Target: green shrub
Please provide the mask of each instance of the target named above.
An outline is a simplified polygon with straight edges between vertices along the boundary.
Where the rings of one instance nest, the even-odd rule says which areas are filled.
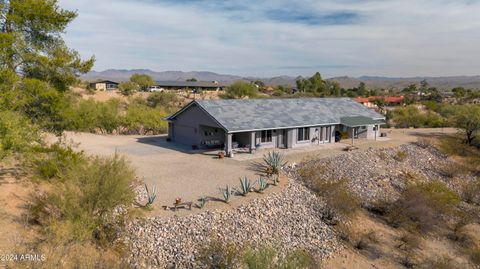
[[[155,108],[159,107],[164,108],[171,108],[176,107],[179,102],[179,100],[176,94],[175,93],[165,92],[154,92],[147,98],[147,102],[149,106]]]
[[[10,111],[0,111],[0,159],[5,157],[14,153],[24,153],[30,151],[36,145],[40,144],[41,140],[38,128],[34,125],[30,124],[29,120],[18,113]]]
[[[344,216],[348,216],[356,212],[357,209],[359,209],[359,200],[355,194],[351,192],[348,185],[348,181],[344,178],[337,181],[332,180],[330,181],[326,181],[318,180],[313,187],[313,190],[319,195],[325,199],[326,204],[326,208],[325,217],[330,220],[334,218],[337,214]]]
[[[406,160],[408,156],[408,154],[404,151],[398,150],[400,151],[397,151],[394,157],[395,160],[402,162]]]
[[[121,82],[118,87],[120,93],[126,96],[127,96],[131,95],[140,90],[140,86],[136,83],[131,81],[126,81],[128,82]]]
[[[162,118],[167,115],[161,110],[148,107],[148,106],[136,104],[133,104],[128,106],[126,111],[126,115],[123,121],[123,126],[126,130],[125,133],[140,134],[155,134],[166,133],[168,126],[167,122],[163,121]]]
[[[134,196],[131,187],[131,181],[134,177],[134,172],[124,158],[116,156],[103,158],[97,157],[86,162],[70,166],[60,177],[64,178],[63,183],[55,184],[52,190],[36,198],[31,208],[31,214],[37,223],[41,224],[46,235],[62,242],[84,242],[90,240],[95,240],[102,244],[109,244],[116,236],[116,220],[111,213],[114,208],[121,205],[131,205]]]
[[[245,268],[252,269],[271,269],[275,268],[275,264],[274,266],[276,255],[277,255],[276,251],[272,248],[263,248],[256,251],[251,250],[247,250],[244,255],[243,259],[244,265],[245,263]]]
[[[256,86],[252,83],[250,83],[242,81],[237,81],[232,84],[226,89],[224,94],[220,95],[220,97],[225,98],[246,98],[244,97],[254,98],[258,96],[258,90]]]
[[[62,178],[63,174],[71,167],[76,167],[85,163],[86,159],[83,152],[77,152],[60,140],[59,142],[55,143],[48,147],[40,148],[36,155],[34,157],[33,164],[33,168],[34,172],[40,179],[49,180],[54,178],[59,179],[63,181],[66,178]]]
[[[237,268],[241,260],[241,256],[239,250],[233,246],[233,244],[224,243],[217,240],[214,240],[202,249],[200,250],[199,259],[204,265],[208,268],[224,269]]]
[[[87,100],[80,100],[73,104],[72,107],[66,110],[63,115],[65,120],[66,129],[78,131],[98,132],[111,134],[115,132],[125,134],[153,134],[166,133],[168,124],[161,119],[167,114],[161,109],[157,109],[147,106],[146,102],[136,99],[131,100],[131,104],[126,104],[117,99],[111,99],[106,102],[98,102],[91,99]]]
[[[394,123],[396,127],[404,128],[413,127],[417,128],[430,127],[442,127],[446,125],[445,119],[436,113],[432,111],[421,111],[415,106],[398,107],[389,114],[389,119]]]
[[[433,181],[426,183],[418,183],[409,185],[398,200],[389,205],[386,215],[387,221],[395,227],[402,227],[414,232],[417,231],[427,231],[437,225],[442,224],[441,217],[455,212],[455,207],[460,203],[460,198],[455,192],[451,190],[443,183],[439,181]]]

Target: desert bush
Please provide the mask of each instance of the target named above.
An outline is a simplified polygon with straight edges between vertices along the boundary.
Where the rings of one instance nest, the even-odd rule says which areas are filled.
[[[432,139],[428,138],[420,138],[414,143],[420,147],[425,149],[426,148],[434,146],[434,141],[433,143]]]
[[[284,256],[280,255],[275,249],[268,247],[263,247],[255,251],[251,250],[247,250],[243,255],[243,264],[245,269],[299,269],[316,268],[316,261],[309,252],[302,250],[295,250],[289,253]]]
[[[167,114],[162,109],[150,108],[143,100],[132,99],[130,104],[123,103],[116,99],[111,99],[106,102],[98,102],[91,99],[87,100],[79,100],[73,103],[71,107],[64,111],[63,115],[66,129],[69,130],[108,133],[110,134],[115,132],[125,134],[153,134],[166,133],[167,129],[167,123],[161,119]]]
[[[395,153],[394,158],[394,159],[400,162],[402,162],[406,160],[408,156],[408,154],[404,151],[399,150]]]
[[[69,166],[59,177],[64,178],[63,183],[59,183],[53,186],[52,190],[43,195],[37,196],[32,204],[30,212],[36,222],[41,225],[47,237],[66,242],[85,242],[89,240],[94,240],[102,245],[111,243],[118,233],[116,219],[111,213],[114,208],[121,205],[131,205],[134,196],[131,187],[131,181],[134,177],[134,172],[124,158],[116,156],[103,158],[97,157],[87,162]]]
[[[259,248],[255,250],[251,248],[244,249],[236,247],[232,243],[222,242],[218,240],[213,240],[199,251],[199,259],[206,268],[228,269],[233,268],[258,269],[297,269],[318,268],[316,261],[310,253],[304,250],[299,249],[284,253],[277,252],[274,248],[265,246]]]
[[[473,263],[477,265],[480,265],[480,247],[476,246],[478,247],[474,247],[469,250],[470,258]]]
[[[128,82],[121,82],[118,87],[120,93],[126,96],[127,96],[131,95],[140,90],[140,86],[136,83],[131,81],[126,81]]]
[[[338,215],[344,216],[348,216],[356,212],[357,209],[359,209],[359,200],[357,196],[349,190],[348,181],[344,178],[336,181],[334,180],[318,180],[314,183],[313,190],[319,195],[325,199],[326,205],[324,216],[327,220],[332,220]]]
[[[353,241],[353,246],[357,249],[362,250],[367,249],[371,247],[371,244],[378,244],[379,241],[374,231],[369,231],[371,232],[360,234],[356,239],[354,243]]]
[[[400,237],[397,239],[398,243],[396,247],[402,250],[407,251],[412,251],[419,248],[421,240],[421,237],[417,234],[412,234],[407,232],[403,232]]]
[[[199,259],[204,265],[208,268],[224,269],[237,268],[241,261],[241,257],[240,252],[233,244],[229,243],[221,242],[217,240],[213,240],[206,246],[200,250]]]
[[[150,95],[147,99],[147,103],[150,107],[155,108],[159,107],[164,108],[173,108],[177,106],[179,102],[179,100],[176,94],[175,93],[165,92],[155,92]]]
[[[239,99],[247,97],[252,98],[254,98],[258,96],[258,90],[256,86],[252,83],[250,83],[242,81],[237,81],[232,84],[226,89],[224,94],[218,95],[222,98],[230,99],[234,99],[238,98]]]
[[[299,170],[299,174],[308,187],[312,189],[315,193],[324,198],[326,205],[324,213],[324,220],[332,224],[336,224],[337,215],[348,216],[356,211],[359,207],[359,198],[351,191],[346,178],[343,178],[338,180],[330,179],[326,179],[323,175],[327,173],[327,169],[324,165],[316,163],[307,164]]]
[[[163,121],[162,117],[166,116],[166,114],[163,110],[155,109],[145,105],[136,104],[132,104],[127,107],[125,117],[122,124],[127,133],[142,134],[155,134],[166,133],[168,126],[167,122]]]
[[[245,268],[252,269],[271,269],[276,268],[275,265],[275,259],[277,254],[275,250],[272,248],[262,248],[262,249],[255,251],[251,250],[247,250],[244,255],[243,260],[244,265],[245,263]]]
[[[63,117],[65,122],[65,127],[67,130],[84,131],[92,132],[99,131],[103,133],[111,133],[117,129],[121,122],[121,102],[117,99],[111,99],[106,102],[98,102],[90,99],[88,100],[80,100],[72,104],[70,108],[64,111]]]
[[[389,117],[396,127],[405,128],[411,127],[420,128],[429,127],[433,128],[438,127],[442,127],[446,125],[445,119],[438,114],[432,111],[420,111],[417,107],[413,106],[406,106],[397,108],[391,112]]]
[[[476,204],[476,205],[480,204],[480,178],[476,178],[469,182],[466,182],[464,186],[462,188],[462,197],[465,202],[472,204]]]
[[[460,203],[460,197],[453,191],[448,188],[443,182],[435,181],[426,183],[418,183],[409,185],[398,200],[388,206],[387,212],[385,216],[388,222],[395,227],[402,227],[414,232],[417,231],[427,231],[437,225],[441,224],[441,216],[454,213],[455,207]]]
[[[458,175],[460,175],[465,174],[469,172],[467,168],[467,167],[462,164],[455,162],[451,161],[453,162],[448,162],[448,163],[439,167],[438,170],[440,173],[442,175],[446,177],[452,178]]]
[[[41,143],[41,139],[38,128],[30,123],[29,120],[18,113],[10,111],[0,111],[0,159],[15,153],[24,153],[32,150],[33,147]]]
[[[34,174],[38,176],[41,179],[46,180],[50,180],[54,178],[58,179],[62,181],[66,179],[61,176],[71,167],[76,167],[85,163],[86,159],[83,152],[76,152],[62,140],[61,140],[47,147],[38,147],[35,155],[32,156],[32,166]]]

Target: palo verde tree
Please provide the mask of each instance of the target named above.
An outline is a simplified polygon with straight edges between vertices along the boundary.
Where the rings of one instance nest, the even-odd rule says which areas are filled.
[[[149,87],[154,85],[155,83],[155,82],[152,78],[152,77],[146,74],[134,74],[130,77],[130,81],[137,84],[142,91],[147,91]]]

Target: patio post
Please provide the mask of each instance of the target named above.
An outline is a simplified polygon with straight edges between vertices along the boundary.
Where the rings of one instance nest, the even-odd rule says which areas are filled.
[[[233,157],[232,146],[232,136],[234,136],[230,133],[227,133],[226,135],[225,148],[225,152],[226,156],[231,157]]]
[[[250,132],[249,137],[250,135],[250,147],[249,149],[250,153],[253,153],[256,148],[256,141],[255,132]]]
[[[352,143],[352,147],[354,144],[354,131],[355,127],[352,127],[351,130]]]

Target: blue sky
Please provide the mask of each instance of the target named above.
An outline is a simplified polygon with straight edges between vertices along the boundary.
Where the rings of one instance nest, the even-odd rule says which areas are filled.
[[[85,57],[92,55],[98,58],[94,70],[147,68],[157,71],[175,70],[188,71],[209,71],[247,76],[310,75],[317,71],[328,77],[345,75],[416,76],[480,75],[480,0],[268,0],[264,1],[238,0],[60,0],[60,5],[64,8],[78,11],[79,16],[68,28],[65,37],[68,45],[76,49]]]

